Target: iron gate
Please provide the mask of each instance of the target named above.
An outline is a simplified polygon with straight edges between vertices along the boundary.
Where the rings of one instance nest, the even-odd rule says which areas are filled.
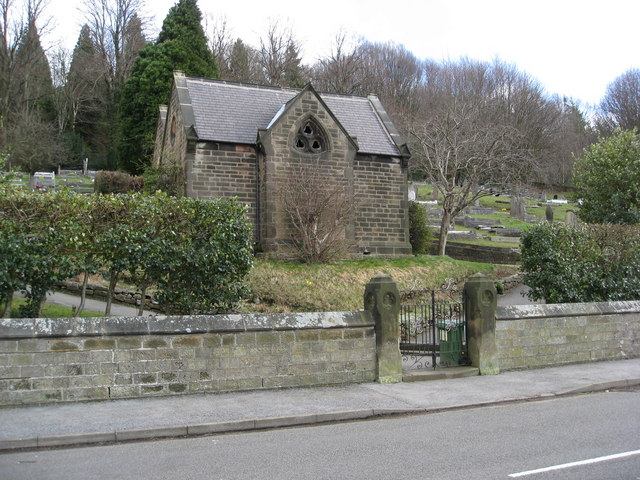
[[[401,301],[399,317],[400,323],[400,349],[403,359],[403,367],[407,369],[464,365],[468,364],[466,334],[466,325],[463,304],[454,282],[450,281],[447,285],[435,290],[417,289],[401,292]]]

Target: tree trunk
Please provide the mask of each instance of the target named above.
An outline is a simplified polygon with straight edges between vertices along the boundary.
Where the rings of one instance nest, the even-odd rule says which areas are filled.
[[[111,310],[113,295],[117,282],[119,272],[113,272],[112,270],[110,280],[105,312],[105,315],[111,315]]]
[[[144,310],[146,294],[147,287],[145,283],[141,286],[140,293],[141,294],[140,305],[138,311],[138,316],[143,316],[144,314]]]
[[[451,221],[451,214],[447,209],[443,210],[443,215],[440,228],[437,256],[445,256],[446,252],[446,246],[448,235],[449,226]]]
[[[14,295],[13,291],[6,293],[6,303],[3,310],[2,318],[8,318],[10,315],[11,311],[11,307]]]
[[[43,307],[46,302],[47,295],[47,291],[45,291],[38,301],[37,318],[39,318],[43,315],[42,314]]]
[[[83,282],[81,292],[81,298],[80,303],[77,310],[76,311],[76,317],[79,317],[84,308],[85,304],[86,296],[86,291],[88,282],[89,272],[85,270],[83,278]]]

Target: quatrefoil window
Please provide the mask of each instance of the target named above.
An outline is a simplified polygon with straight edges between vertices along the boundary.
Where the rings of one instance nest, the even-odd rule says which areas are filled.
[[[326,149],[326,141],[323,133],[319,126],[312,120],[306,120],[299,129],[296,135],[294,145],[296,150],[306,153],[323,153]]]

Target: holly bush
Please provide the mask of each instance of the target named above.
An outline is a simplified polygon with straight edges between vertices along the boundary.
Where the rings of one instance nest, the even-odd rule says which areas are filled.
[[[533,300],[545,299],[547,303],[565,303],[628,300],[640,300],[640,225],[598,224],[572,226],[559,223],[544,223],[530,228],[524,231],[521,240],[521,258],[525,284],[531,288],[529,295]]]

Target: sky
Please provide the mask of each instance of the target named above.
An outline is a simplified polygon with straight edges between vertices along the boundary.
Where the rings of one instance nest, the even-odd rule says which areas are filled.
[[[318,58],[329,53],[336,34],[342,31],[355,40],[362,37],[375,42],[393,42],[403,45],[421,59],[454,60],[464,56],[477,60],[490,61],[496,58],[516,66],[541,82],[547,93],[570,97],[577,100],[585,107],[598,104],[606,92],[606,86],[630,68],[640,68],[639,32],[640,0],[333,0],[311,1],[291,0],[199,0],[198,5],[210,24],[224,18],[233,38],[240,38],[246,43],[257,46],[271,21],[292,29],[294,36],[302,43],[304,63],[311,64]],[[47,13],[53,17],[51,39],[71,50],[77,40],[83,16],[78,10],[82,0],[50,0],[50,6]],[[146,15],[154,17],[152,33],[157,34],[163,20],[177,0],[147,0]]]

